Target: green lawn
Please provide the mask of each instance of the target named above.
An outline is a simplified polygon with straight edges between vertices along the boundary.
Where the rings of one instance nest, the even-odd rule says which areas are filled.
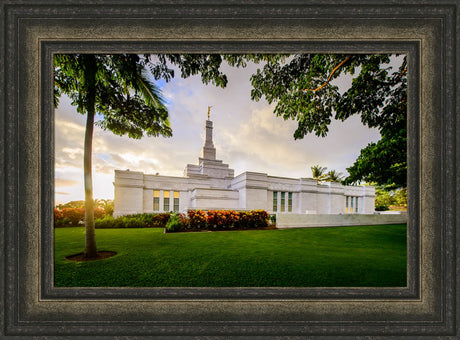
[[[60,287],[266,287],[397,287],[406,286],[406,225],[400,225],[291,229],[163,234],[163,229],[96,229],[99,250],[117,251],[117,255],[109,259],[78,263],[67,260],[64,257],[84,250],[84,228],[55,228],[55,286]]]

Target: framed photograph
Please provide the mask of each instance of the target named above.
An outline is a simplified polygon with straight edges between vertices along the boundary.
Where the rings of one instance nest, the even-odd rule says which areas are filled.
[[[55,167],[54,250],[54,287],[407,287],[407,107],[407,56],[403,54],[295,54],[291,55],[193,54],[109,54],[55,54],[54,85],[57,104],[54,113]],[[83,112],[86,81],[78,76],[80,68],[91,61],[96,62],[98,79],[109,79],[98,84],[94,123],[88,127],[85,121],[94,119],[89,108]],[[129,65],[138,65],[136,78],[151,88],[146,95],[122,96],[122,73],[133,68]],[[350,115],[349,105],[335,114],[347,121],[334,120],[324,129],[332,114],[324,104],[332,97],[335,102],[363,103],[375,108]],[[303,125],[276,112],[282,107],[299,108],[299,100],[302,107],[300,117],[317,117],[310,125],[319,135],[304,131]],[[280,92],[280,79],[286,89],[276,106],[264,100],[251,100],[252,86],[270,98],[273,90]],[[93,183],[94,226],[85,218],[87,183]],[[355,170],[363,165],[379,184],[362,183],[363,172]],[[145,105],[150,97],[164,100],[164,105]],[[85,168],[86,153],[92,153],[92,170]],[[379,78],[379,83],[369,87],[370,73]],[[379,108],[386,119],[376,127]],[[306,74],[315,79],[307,86],[305,82]],[[164,106],[168,109],[168,121],[163,119]],[[370,151],[371,159],[358,158]],[[210,75],[213,84],[204,84]],[[349,177],[343,175],[351,165]],[[135,105],[137,110],[124,109]]]
[[[275,337],[292,336],[318,338],[325,336],[439,337],[455,339],[459,334],[458,323],[459,307],[456,291],[458,228],[458,181],[456,173],[459,146],[456,128],[458,121],[456,83],[458,60],[456,41],[458,33],[458,5],[454,0],[438,3],[348,2],[344,4],[303,2],[288,4],[278,1],[248,4],[222,1],[189,3],[141,1],[128,5],[112,1],[90,4],[69,1],[57,4],[47,0],[38,2],[2,1],[2,55],[1,110],[3,122],[0,133],[3,143],[0,159],[4,173],[1,190],[4,207],[0,214],[3,225],[0,244],[4,260],[0,266],[2,273],[1,335],[27,337],[119,336],[129,338],[158,337]],[[54,214],[56,189],[55,172],[57,161],[54,60],[56,55],[121,55],[182,55],[186,54],[265,55],[317,53],[332,55],[404,55],[407,59],[407,191],[408,199],[406,285],[326,287],[266,286],[166,286],[117,286],[56,284]],[[173,212],[184,205],[179,189],[169,188],[158,193],[158,211],[168,205]],[[288,193],[270,193],[270,209],[301,209]],[[150,178],[143,195],[155,211],[155,179]],[[211,139],[206,134],[201,159],[216,161]],[[212,102],[203,108],[203,119],[212,123]],[[364,208],[360,200],[347,200],[346,210]],[[193,175],[197,168],[187,166],[186,171]],[[118,207],[129,211],[129,201]]]

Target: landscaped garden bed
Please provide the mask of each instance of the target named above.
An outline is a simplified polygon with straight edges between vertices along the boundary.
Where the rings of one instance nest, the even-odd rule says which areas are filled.
[[[269,216],[268,212],[261,210],[244,211],[224,210],[211,210],[207,211],[201,210],[190,210],[186,213],[180,214],[173,213],[167,223],[164,231],[168,233],[175,232],[200,231],[238,230],[259,229],[266,229],[270,228]]]
[[[225,210],[188,210],[187,213],[147,213],[128,215],[115,217],[105,214],[102,209],[95,208],[95,229],[123,228],[165,228],[165,232],[185,232],[208,231],[235,230],[250,230],[273,229],[275,221],[274,216],[270,217],[266,211],[262,210],[243,211]],[[67,208],[62,210],[54,209],[55,227],[75,227],[84,225],[85,212],[85,208]]]

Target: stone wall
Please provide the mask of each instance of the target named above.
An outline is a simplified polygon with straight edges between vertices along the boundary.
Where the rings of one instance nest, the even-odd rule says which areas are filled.
[[[191,191],[190,198],[190,208],[193,209],[211,210],[230,209],[239,209],[238,205],[239,197],[238,191],[234,190],[222,189],[200,189],[198,188]]]
[[[407,223],[407,212],[401,212],[397,214],[327,214],[290,214],[276,213],[276,227],[280,229],[293,228],[320,227],[343,226],[368,225],[397,224]]]

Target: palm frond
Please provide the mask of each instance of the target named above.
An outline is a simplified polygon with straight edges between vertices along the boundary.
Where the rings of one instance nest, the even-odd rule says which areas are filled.
[[[151,81],[147,77],[144,71],[136,76],[138,89],[142,96],[148,106],[153,107],[165,109],[165,101],[163,97],[160,89]]]

